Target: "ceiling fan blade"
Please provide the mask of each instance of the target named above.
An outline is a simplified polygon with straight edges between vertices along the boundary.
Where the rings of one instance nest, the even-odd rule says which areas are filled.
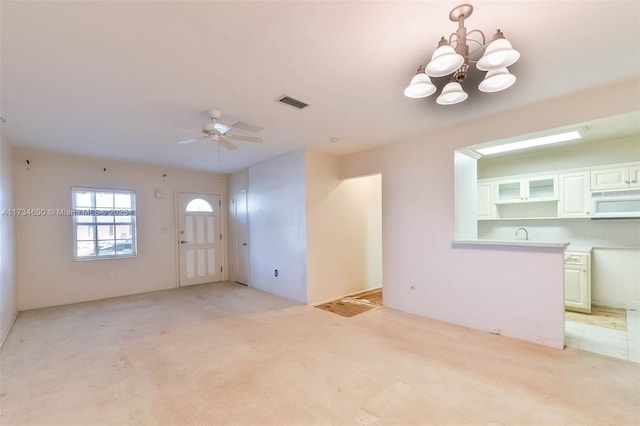
[[[201,138],[193,138],[191,139],[186,139],[182,141],[178,141],[178,145],[186,145],[192,143],[193,143],[199,139]]]
[[[237,146],[233,144],[225,137],[220,137],[219,139],[219,143],[227,149],[230,150],[236,150],[237,148]]]
[[[192,133],[200,133],[201,131],[202,130],[197,130],[181,128],[177,127],[168,127],[168,129],[180,131]]]
[[[229,126],[235,129],[238,129],[246,131],[255,132],[253,133],[258,132],[263,130],[264,129],[260,127],[252,124],[240,121],[238,121]]]
[[[229,136],[234,140],[249,142],[260,143],[264,142],[263,141],[263,139],[259,137],[248,136],[240,135],[226,135]]]

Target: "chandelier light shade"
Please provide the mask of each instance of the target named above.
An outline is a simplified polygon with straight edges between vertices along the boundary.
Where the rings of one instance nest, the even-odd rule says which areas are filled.
[[[499,30],[498,30],[491,43],[490,43],[481,59],[477,62],[476,67],[480,70],[485,71],[489,71],[501,68],[505,68],[515,63],[520,58],[520,53],[512,48],[511,43],[505,39],[503,33]]]
[[[449,44],[443,36],[440,42],[430,61],[427,66],[426,71],[431,77],[441,77],[449,75],[456,71],[458,69],[464,64],[464,57],[456,52]]]
[[[407,87],[404,92],[405,96],[412,98],[422,98],[427,97],[433,94],[437,89],[435,85],[434,86],[429,77],[425,72],[425,67],[421,66],[418,70],[416,74],[412,79],[410,83]]]
[[[479,90],[483,92],[487,92],[489,93],[501,91],[506,89],[510,87],[515,83],[516,79],[515,75],[510,74],[507,68],[499,68],[499,69],[488,71],[483,81],[479,85]]]
[[[443,89],[441,94],[437,98],[436,102],[441,105],[450,105],[454,104],[459,103],[467,99],[468,95],[463,89],[461,84],[457,81],[453,81],[446,84]]]
[[[508,71],[507,67],[512,65],[519,59],[520,54],[504,36],[501,30],[497,30],[491,41],[487,43],[484,33],[476,28],[468,33],[463,21],[473,13],[473,6],[469,4],[463,4],[453,9],[448,16],[450,20],[458,23],[458,30],[454,33],[450,34],[449,39],[441,38],[435,51],[426,66],[421,66],[404,91],[405,96],[412,98],[419,98],[428,97],[438,89],[430,78],[449,77],[448,81],[435,101],[441,105],[450,105],[462,102],[468,98],[468,94],[463,90],[463,85],[470,69],[470,63],[475,63],[476,70],[488,72],[478,87],[481,92],[492,93],[507,89],[515,83],[516,77]],[[469,36],[473,34],[475,38]]]

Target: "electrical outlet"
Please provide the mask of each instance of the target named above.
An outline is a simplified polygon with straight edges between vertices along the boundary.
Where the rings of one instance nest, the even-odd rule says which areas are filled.
[[[277,277],[278,277],[278,273],[279,274],[277,269],[275,269],[274,272],[274,276]]]

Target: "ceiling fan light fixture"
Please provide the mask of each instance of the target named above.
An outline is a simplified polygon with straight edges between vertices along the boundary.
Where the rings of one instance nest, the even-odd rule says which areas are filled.
[[[409,85],[404,89],[404,95],[410,98],[422,98],[427,97],[431,95],[436,91],[436,87],[431,81],[429,77],[425,72],[424,66],[421,66],[416,74],[412,79]]]
[[[209,117],[213,120],[217,120],[221,118],[222,113],[220,110],[212,109],[208,111]]]
[[[177,142],[179,144],[189,144],[198,140],[203,139],[218,142],[218,146],[220,147],[220,145],[229,150],[234,150],[238,147],[231,143],[230,139],[249,142],[262,143],[263,139],[259,137],[239,135],[226,133],[234,126],[229,126],[218,122],[217,120],[221,117],[222,113],[218,110],[209,110],[208,112],[211,120],[202,125],[201,136]],[[262,128],[244,123],[240,122],[241,123],[250,130],[258,129],[254,131],[262,130]],[[193,132],[192,130],[176,128],[178,130]]]
[[[457,81],[453,81],[448,83],[443,89],[442,93],[437,98],[436,102],[441,105],[451,105],[456,104],[462,102],[468,98],[468,94],[464,91],[461,84]]]
[[[230,130],[230,126],[229,126],[216,122],[213,127],[214,129],[223,134]]]
[[[507,68],[502,68],[494,70],[488,71],[483,81],[479,85],[478,87],[480,91],[488,93],[498,92],[499,91],[504,90],[510,87],[514,84],[516,80],[516,76],[510,73]]]
[[[507,67],[514,64],[520,58],[520,53],[512,47],[511,43],[504,38],[504,34],[498,29],[491,42],[478,62],[476,66],[479,70],[488,71]]]

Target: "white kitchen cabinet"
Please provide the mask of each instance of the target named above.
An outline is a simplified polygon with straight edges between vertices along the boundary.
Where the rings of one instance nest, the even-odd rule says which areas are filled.
[[[551,201],[558,200],[558,194],[557,175],[549,175],[545,176],[528,177],[517,179],[495,180],[495,203],[515,203],[545,201]]]
[[[591,313],[591,266],[590,253],[586,252],[565,252],[565,281],[564,285],[565,295],[565,310],[587,313]]]
[[[558,214],[558,218],[581,218],[590,216],[590,175],[588,171],[582,172],[559,174],[559,191]]]
[[[591,171],[591,191],[613,189],[620,189],[640,187],[640,163],[628,166],[623,166],[611,168],[599,169],[595,169]]]
[[[477,186],[477,200],[478,204],[477,215],[477,220],[490,220],[496,218],[496,211],[493,198],[494,186],[493,180],[479,180]]]

